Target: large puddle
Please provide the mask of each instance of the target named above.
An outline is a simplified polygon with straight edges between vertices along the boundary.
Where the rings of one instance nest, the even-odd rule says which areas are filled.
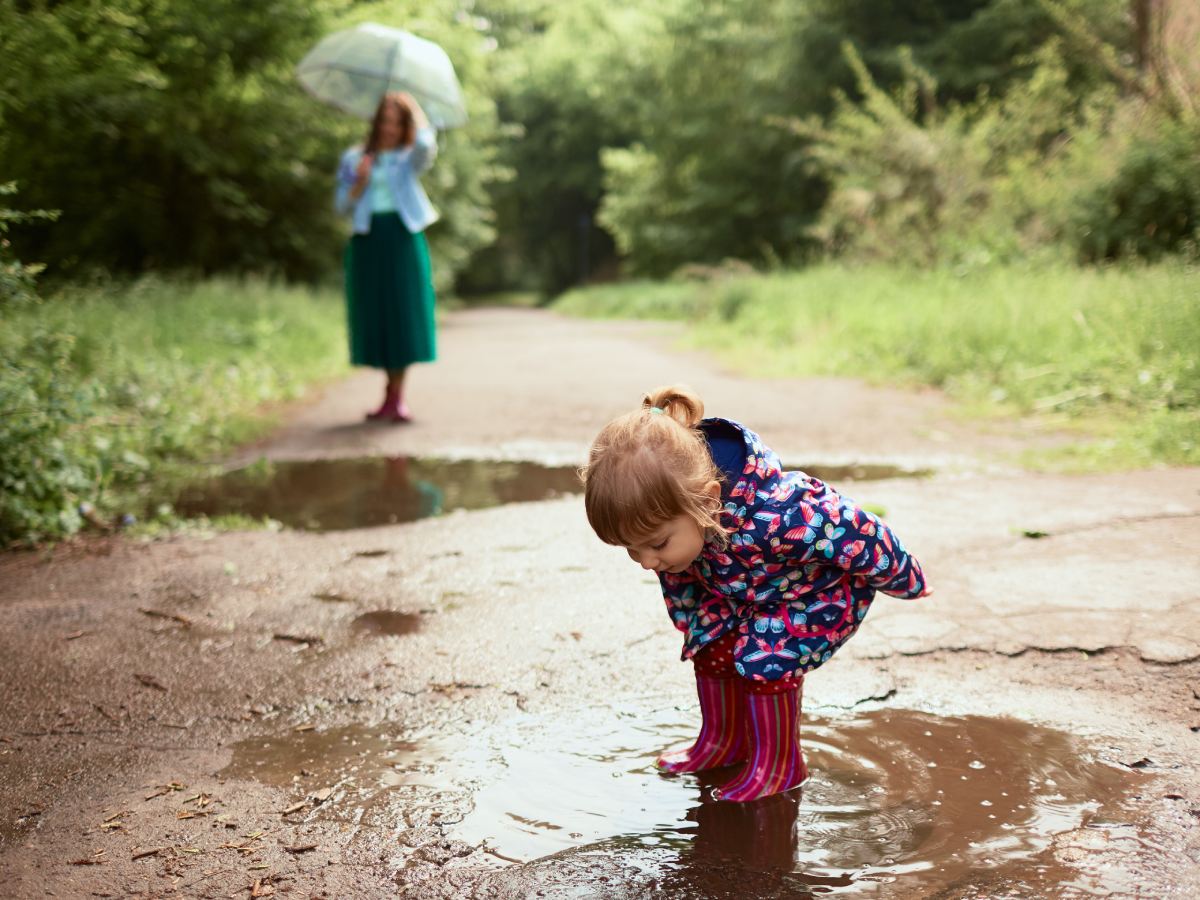
[[[183,517],[241,515],[256,519],[268,517],[292,528],[316,531],[341,530],[409,522],[460,509],[474,510],[515,502],[540,501],[581,491],[575,466],[547,466],[536,463],[397,457],[258,463],[185,488],[175,500],[174,507]],[[816,465],[799,468],[830,482],[926,476],[929,472],[872,464]]]
[[[175,501],[175,510],[185,517],[239,514],[257,519],[270,517],[292,528],[315,531],[341,530],[409,522],[461,509],[474,510],[516,502],[541,501],[581,490],[576,468],[546,466],[531,462],[461,461],[399,457],[263,463],[232,471],[220,477],[186,488]]]
[[[515,719],[505,731],[473,736],[470,741],[406,741],[383,730],[348,729],[242,742],[225,774],[310,790],[336,788],[320,815],[359,821],[368,812],[376,822],[405,825],[407,801],[456,794],[467,798],[427,820],[446,822],[449,836],[486,847],[497,864],[529,863],[480,877],[524,880],[531,887],[565,889],[600,870],[618,873],[624,887],[664,891],[664,896],[760,896],[764,887],[800,897],[869,888],[874,896],[900,896],[991,880],[987,896],[1021,896],[1022,886],[1056,884],[1070,877],[1046,851],[1054,835],[1083,827],[1122,828],[1099,818],[1103,806],[1121,800],[1137,776],[1091,758],[1067,735],[1014,720],[982,717],[945,718],[907,710],[883,710],[845,717],[805,717],[803,739],[812,776],[802,789],[754,803],[722,804],[709,801],[708,789],[732,773],[671,777],[657,774],[651,762],[663,746],[686,743],[695,725],[678,709],[615,712],[602,720],[589,713]]]

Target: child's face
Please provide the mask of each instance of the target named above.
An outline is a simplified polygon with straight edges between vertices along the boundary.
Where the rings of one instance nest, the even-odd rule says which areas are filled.
[[[704,545],[705,536],[702,528],[690,515],[679,515],[665,522],[637,543],[626,547],[629,556],[647,570],[675,573],[682,572],[700,555]]]

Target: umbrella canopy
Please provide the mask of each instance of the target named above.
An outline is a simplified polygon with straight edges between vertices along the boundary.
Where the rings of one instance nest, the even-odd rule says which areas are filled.
[[[302,86],[317,99],[365,119],[371,118],[382,96],[389,91],[397,90],[410,92],[422,106],[433,125],[439,128],[462,126],[467,119],[461,88],[449,58],[439,45],[402,30],[373,23],[367,23],[326,36],[297,64],[296,75]]]

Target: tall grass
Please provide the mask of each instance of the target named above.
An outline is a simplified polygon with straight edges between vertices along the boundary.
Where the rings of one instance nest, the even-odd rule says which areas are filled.
[[[632,283],[585,289],[563,296],[556,308],[577,315],[664,318],[688,321],[691,339],[755,375],[839,374],[873,381],[935,385],[978,409],[1076,419],[1099,437],[1057,461],[1076,466],[1140,465],[1155,462],[1200,464],[1200,273],[1183,265],[1114,269],[992,267],[960,275],[947,270],[913,271],[883,267],[854,269],[829,264],[800,272],[734,277],[706,282]]]
[[[198,462],[208,460],[270,427],[271,419],[262,415],[263,405],[298,397],[308,386],[346,370],[343,303],[336,292],[277,286],[257,281],[218,280],[198,283],[175,283],[149,279],[132,285],[87,289],[74,288],[36,304],[5,309],[0,341],[0,450],[6,461],[0,480],[0,543],[60,536],[81,527],[80,507],[91,504],[93,520],[135,508],[154,484]]]

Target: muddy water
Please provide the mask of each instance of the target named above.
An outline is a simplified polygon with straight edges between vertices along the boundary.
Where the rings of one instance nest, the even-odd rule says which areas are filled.
[[[575,466],[546,466],[531,462],[453,461],[424,458],[399,457],[267,463],[253,465],[187,488],[175,499],[175,510],[184,517],[242,515],[257,519],[268,517],[293,528],[317,531],[342,530],[412,521],[459,509],[474,510],[508,503],[544,500],[582,490]],[[837,466],[818,464],[798,467],[819,478],[833,482],[922,476],[930,473],[868,463]]]
[[[565,890],[585,873],[611,869],[630,890],[664,890],[668,896],[745,896],[746,879],[800,896],[865,889],[888,897],[930,892],[991,878],[988,896],[1018,896],[1031,885],[1055,885],[1079,877],[1058,865],[1046,851],[1055,835],[1088,826],[1121,828],[1110,816],[1138,776],[1092,760],[1066,735],[1013,720],[979,717],[943,718],[907,710],[886,710],[835,719],[810,717],[804,723],[804,741],[812,776],[801,790],[750,804],[718,804],[709,799],[710,788],[732,773],[666,777],[653,770],[652,759],[663,746],[686,742],[694,725],[676,709],[615,712],[601,718],[524,718],[468,742],[403,740],[398,735],[354,729],[243,743],[225,774],[313,788],[336,786],[327,815],[358,820],[366,810],[378,813],[389,791],[416,784],[437,792],[474,787],[474,798],[448,832],[463,841],[484,845],[497,863],[525,863],[485,877]]]
[[[421,619],[419,614],[399,612],[388,610],[377,610],[359,615],[351,622],[351,630],[357,634],[368,636],[400,636],[414,633],[420,629]]]
[[[581,490],[574,467],[552,467],[528,462],[460,461],[399,457],[271,463],[251,466],[185,489],[175,501],[175,511],[186,517],[240,514],[257,519],[269,517],[293,528],[316,531],[344,530],[413,521],[460,509],[475,510],[508,503],[544,500]]]

